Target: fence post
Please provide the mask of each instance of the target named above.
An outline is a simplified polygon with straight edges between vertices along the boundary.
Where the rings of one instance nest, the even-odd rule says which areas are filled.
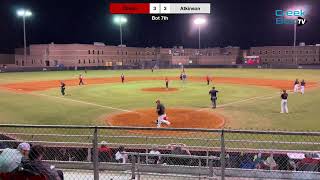
[[[221,153],[220,157],[221,167],[221,180],[224,180],[225,178],[225,171],[226,165],[225,156],[226,158],[225,151],[225,142],[224,135],[224,131],[222,128],[221,135]]]
[[[208,163],[209,167],[209,176],[210,178],[214,177],[213,164],[213,159],[211,158],[209,158],[208,162],[209,160],[209,165]]]
[[[133,180],[137,178],[135,178],[136,171],[135,173],[136,169],[136,157],[134,154],[132,157],[132,165],[131,169],[132,175],[131,179]]]
[[[98,134],[97,130],[98,131],[97,127],[94,128],[93,141],[93,164],[94,176],[94,180],[99,180],[99,171],[98,156]]]

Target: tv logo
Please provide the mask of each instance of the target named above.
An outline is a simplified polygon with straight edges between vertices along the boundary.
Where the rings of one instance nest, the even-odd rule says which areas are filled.
[[[300,17],[298,17],[297,21],[297,25],[300,26],[302,26],[306,24],[307,22],[308,21],[304,18]]]
[[[276,15],[275,23],[278,25],[295,24],[297,24],[297,26],[302,26],[306,24],[307,22],[307,20],[301,16],[304,16],[305,14],[306,13],[302,10],[290,11],[292,10],[287,11],[281,10],[275,10],[275,17]]]

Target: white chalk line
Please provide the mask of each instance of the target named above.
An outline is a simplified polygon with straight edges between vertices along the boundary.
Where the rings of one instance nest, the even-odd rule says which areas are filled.
[[[94,106],[103,108],[116,110],[126,112],[134,112],[129,110],[118,108],[117,108],[109,106],[102,105],[98,104],[85,101],[80,100],[76,100],[64,97],[52,96],[44,94],[35,94],[33,95],[38,95],[52,98],[68,101],[84,104]]]
[[[267,95],[255,97],[244,99],[237,101],[232,102],[220,105],[217,105],[217,109],[218,108],[226,107],[231,105],[240,103],[249,101],[258,100],[258,99],[263,100],[271,99],[275,97],[279,96],[279,93],[275,93],[278,95],[275,95],[271,96]],[[203,111],[208,109],[212,109],[210,108],[202,108],[198,110],[195,111]],[[290,90],[288,93],[292,93]]]

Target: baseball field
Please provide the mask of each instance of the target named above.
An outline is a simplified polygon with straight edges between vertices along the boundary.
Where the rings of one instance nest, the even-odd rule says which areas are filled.
[[[281,130],[314,131],[319,130],[320,124],[319,118],[320,91],[318,82],[320,75],[320,70],[306,70],[244,69],[186,69],[187,79],[185,83],[179,80],[181,69],[163,69],[152,72],[148,70],[117,70],[81,71],[0,73],[0,124],[30,124],[53,125],[100,125],[156,127],[154,122],[157,117],[155,110],[157,98],[165,105],[168,117],[171,122],[169,127],[186,128],[225,128],[240,129]],[[280,114],[280,89],[292,90],[295,78],[306,80],[306,93],[303,95],[299,93],[294,94],[290,92],[288,100],[289,114]],[[218,91],[217,109],[211,109],[210,97],[208,93],[213,84]],[[60,92],[60,81],[64,81],[66,85],[66,96],[62,96]],[[84,85],[78,86],[78,78],[81,73],[84,77]],[[165,77],[169,78],[169,90],[165,90]],[[207,74],[212,78],[211,84],[207,86],[206,81]],[[125,83],[121,83],[120,76],[123,72],[125,76]]]

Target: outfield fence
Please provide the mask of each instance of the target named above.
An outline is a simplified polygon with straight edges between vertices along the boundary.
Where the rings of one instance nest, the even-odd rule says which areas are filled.
[[[3,164],[11,160],[17,161],[15,155],[5,148],[17,148],[19,143],[26,142],[32,145],[32,149],[38,150],[39,146],[44,148],[44,154],[40,158],[47,165],[51,166],[53,174],[62,176],[66,179],[106,179],[110,180],[135,179],[246,179],[254,178],[271,179],[320,179],[320,132],[297,132],[211,129],[184,129],[162,128],[133,127],[78,126],[20,125],[0,125],[0,147],[2,152],[0,156],[0,179],[7,175],[35,176],[41,174],[38,168],[29,165],[35,162],[31,160],[24,160],[14,173],[4,173]],[[24,166],[35,168],[28,171]],[[28,154],[34,158],[37,154]],[[38,152],[31,150],[30,153]]]

